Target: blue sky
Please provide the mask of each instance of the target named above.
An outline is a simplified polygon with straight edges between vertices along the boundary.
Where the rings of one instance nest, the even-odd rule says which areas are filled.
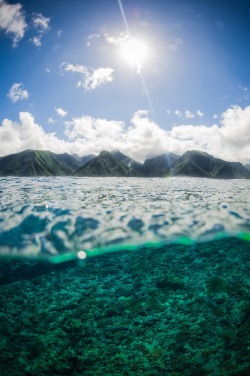
[[[118,149],[138,160],[171,151],[180,154],[187,150],[198,149],[228,160],[250,161],[250,108],[249,103],[250,81],[250,30],[249,26],[250,6],[247,1],[190,1],[96,0],[89,1],[75,0],[52,0],[20,1],[0,0],[0,42],[1,60],[0,83],[0,133],[1,147],[0,156],[30,148],[51,150],[55,152],[76,152],[80,155],[99,152],[104,149],[109,150]]]

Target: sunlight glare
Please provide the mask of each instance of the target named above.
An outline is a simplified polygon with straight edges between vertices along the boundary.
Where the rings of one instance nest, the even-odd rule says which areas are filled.
[[[123,43],[121,47],[121,55],[124,61],[125,61],[133,67],[137,67],[137,73],[140,73],[143,63],[145,63],[148,57],[149,53],[148,49],[145,43],[142,41],[138,39],[131,37]]]

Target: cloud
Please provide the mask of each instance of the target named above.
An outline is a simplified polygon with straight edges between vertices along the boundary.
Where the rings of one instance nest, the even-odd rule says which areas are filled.
[[[202,117],[204,116],[204,113],[203,113],[199,110],[196,111],[196,113],[190,112],[192,111],[186,110],[183,114],[180,110],[176,110],[175,109],[174,114],[180,118],[183,116],[187,119],[191,119],[197,117],[201,118]]]
[[[199,150],[207,152],[216,157],[231,161],[241,161],[245,163],[250,163],[250,106],[243,109],[238,106],[232,106],[222,114],[220,123],[212,126],[201,125],[197,126],[180,124],[167,131],[160,128],[158,124],[151,120],[147,111],[138,111],[134,113],[128,126],[123,121],[102,119],[89,116],[76,117],[65,123],[64,139],[58,138],[55,133],[46,133],[41,126],[35,123],[33,116],[29,113],[25,112],[20,113],[20,122],[14,122],[5,118],[0,129],[1,148],[0,153],[4,155],[27,149],[39,149],[50,150],[57,153],[67,152],[85,155],[92,153],[98,153],[105,149],[110,151],[117,149],[139,161],[168,152],[174,152],[180,155],[188,150]]]
[[[65,117],[67,115],[67,111],[66,111],[61,108],[56,108],[55,106],[55,110],[60,117]]]
[[[7,97],[13,102],[11,103],[15,103],[22,100],[25,100],[29,98],[29,94],[27,90],[25,90],[22,83],[14,83],[10,89],[7,95]]]
[[[91,40],[96,39],[98,39],[102,36],[99,34],[92,34],[90,35],[89,35],[87,39],[88,39],[87,44],[86,43],[87,47],[89,47],[91,46]]]
[[[58,139],[54,133],[45,133],[42,127],[35,123],[33,116],[27,112],[20,112],[19,117],[19,122],[14,122],[5,118],[0,128],[1,150],[1,155],[6,155],[18,152],[29,149],[46,150],[50,150],[58,153],[68,151],[68,145],[64,140]]]
[[[197,116],[201,118],[202,117],[204,117],[204,113],[203,113],[199,110],[196,111]]]
[[[52,118],[54,117],[49,117],[48,120],[48,124],[53,125],[57,122],[57,119]]]
[[[29,39],[29,41],[37,47],[39,47],[43,44],[42,43],[41,41],[42,37],[43,36],[40,35],[36,36],[32,38]]]
[[[242,86],[243,85],[238,85],[239,88],[241,92],[241,97],[237,100],[239,101],[243,100],[247,100],[248,101],[250,97],[249,91],[250,89],[250,87]]]
[[[190,111],[186,110],[185,113],[185,117],[188,119],[194,118],[196,116]]]
[[[83,75],[83,79],[79,81],[78,82],[77,87],[82,87],[87,91],[91,91],[95,89],[100,86],[113,81],[113,75],[114,69],[106,67],[102,68],[94,69],[90,69],[85,66],[79,65],[67,64],[63,63],[62,62],[61,67],[62,68],[67,72],[79,73],[79,74]]]
[[[38,32],[43,34],[44,33],[48,32],[50,30],[50,26],[49,26],[51,18],[44,17],[41,13],[37,13],[33,14],[32,22],[34,27]]]
[[[24,36],[27,28],[27,24],[25,20],[25,16],[22,10],[22,6],[20,3],[14,4],[9,4],[4,0],[0,0],[0,27],[5,33],[11,37],[13,41],[12,46],[16,47],[18,43]]]
[[[32,22],[33,26],[35,29],[39,34],[28,40],[37,47],[41,47],[42,43],[42,39],[45,34],[50,30],[50,26],[49,26],[51,19],[51,18],[44,17],[41,13],[35,13],[34,15],[33,13]]]
[[[107,42],[116,46],[118,46],[122,44],[130,38],[132,37],[126,32],[121,32],[118,36],[114,36],[107,33],[104,33],[104,37],[106,41]]]
[[[182,112],[179,110],[175,110],[174,113],[176,116],[181,117],[182,116]]]
[[[244,109],[239,106],[233,106],[228,109],[222,114],[222,121],[221,119],[222,127],[221,132],[223,140],[227,145],[232,145],[232,147],[241,147],[246,148],[244,147],[250,148],[250,105]]]
[[[125,142],[122,145],[122,151],[126,153],[130,156],[140,161],[150,157],[162,154],[168,150],[168,137],[167,132],[162,129],[154,122],[149,118],[149,113],[146,111],[138,111],[131,117],[131,126],[129,126],[127,131],[124,137]]]
[[[66,127],[65,134],[69,141],[74,142],[79,142],[83,145],[87,146],[87,148],[94,147],[95,152],[99,152],[105,148],[108,150],[112,149],[114,145],[120,144],[123,140],[123,136],[125,129],[124,123],[120,121],[111,120],[94,118],[90,116],[84,116],[77,118],[73,118],[71,122],[66,122]]]
[[[88,74],[88,68],[86,66],[78,65],[78,64],[76,65],[63,63],[59,66],[62,68],[66,71],[70,72],[83,74],[86,75]]]

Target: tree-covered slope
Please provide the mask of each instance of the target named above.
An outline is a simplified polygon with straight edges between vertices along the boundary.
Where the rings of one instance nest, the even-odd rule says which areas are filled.
[[[145,176],[152,177],[160,177],[169,172],[175,161],[180,157],[173,153],[167,153],[153,158],[147,159],[144,161],[143,166],[143,172]]]
[[[3,176],[61,176],[70,174],[72,170],[63,159],[65,159],[49,151],[28,150],[22,152],[13,154],[6,156],[0,158],[0,175]]]
[[[216,158],[215,158],[207,153],[198,151],[188,151],[181,156],[174,164],[168,176],[182,176],[199,177],[218,178],[225,179],[246,178],[250,178],[250,173],[241,163],[235,162],[229,162]]]
[[[138,162],[126,155],[125,155],[118,150],[114,151],[111,154],[123,164],[131,170],[134,170],[138,175],[143,176],[145,175],[144,172],[143,164]]]
[[[110,153],[106,151],[102,151],[99,155],[77,170],[74,174],[76,176],[98,176],[102,177],[109,176],[119,176],[123,177],[130,176],[139,176],[133,169],[129,168],[121,162]]]

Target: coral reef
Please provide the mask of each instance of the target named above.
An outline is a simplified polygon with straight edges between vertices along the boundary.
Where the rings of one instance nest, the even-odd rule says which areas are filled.
[[[28,261],[19,261],[17,265],[7,268],[5,259],[1,261],[2,284],[0,288],[0,372],[2,376],[82,375],[86,376],[133,375],[160,376],[246,376],[250,374],[250,335],[249,272],[250,260],[249,243],[232,238],[219,241],[197,244],[193,246],[170,245],[156,249],[143,249],[131,252],[119,252],[87,259],[83,264],[69,266],[61,270],[54,270],[51,266],[47,269],[43,266],[39,273],[39,264],[27,266]],[[32,272],[32,267],[36,268],[36,273]],[[4,271],[9,275],[4,279]]]

